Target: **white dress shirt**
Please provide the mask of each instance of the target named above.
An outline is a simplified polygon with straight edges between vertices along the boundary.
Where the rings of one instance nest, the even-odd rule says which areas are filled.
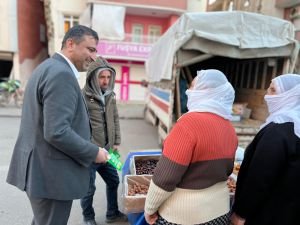
[[[79,79],[80,77],[80,75],[78,71],[72,62],[64,55],[60,52],[56,52],[59,54],[67,61],[71,68],[76,78]]]

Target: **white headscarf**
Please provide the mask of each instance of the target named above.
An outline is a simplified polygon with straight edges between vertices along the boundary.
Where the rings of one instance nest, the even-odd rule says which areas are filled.
[[[296,74],[286,74],[277,77],[272,80],[275,86],[276,94],[274,95],[265,95],[265,100],[268,107],[269,115],[266,120],[266,122],[260,127],[263,128],[268,124],[272,122],[281,124],[287,122],[294,122],[294,133],[300,138],[300,75]]]
[[[115,79],[114,75],[114,71],[113,71],[109,68],[100,68],[96,70],[92,76],[93,76],[92,79],[91,86],[97,96],[103,104],[104,106],[105,104],[105,97],[113,93],[114,83]],[[105,70],[109,70],[112,75],[111,74],[111,79],[109,80],[109,84],[107,89],[106,90],[102,90],[99,84],[99,82],[98,80],[100,76],[100,73]]]
[[[194,86],[192,90],[187,90],[186,93],[188,97],[187,105],[189,112],[210,112],[218,115],[224,118],[230,120],[231,118],[232,107],[235,95],[235,92],[232,86],[228,81],[225,75],[221,71],[210,69],[206,70],[197,71],[197,75],[194,82]]]

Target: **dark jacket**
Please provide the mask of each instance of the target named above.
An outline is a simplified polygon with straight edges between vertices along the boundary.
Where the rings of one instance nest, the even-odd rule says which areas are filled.
[[[21,122],[19,133],[14,149],[12,158],[7,178],[7,182],[18,187],[20,190],[25,190],[30,197],[63,200],[79,199],[87,193],[89,185],[89,172],[88,167],[96,158],[98,151],[98,147],[90,141],[91,136],[89,120],[87,111],[79,85],[71,68],[65,59],[57,53],[51,58],[46,60],[35,69],[27,84],[24,99]]]
[[[87,74],[86,83],[83,89],[83,94],[85,98],[87,105],[89,113],[91,123],[92,127],[92,138],[93,142],[102,147],[105,147],[108,143],[110,148],[114,145],[119,145],[121,141],[120,129],[119,118],[118,112],[116,104],[115,93],[113,92],[116,74],[114,68],[112,68],[104,58],[98,57],[96,61],[91,64]],[[94,82],[93,77],[99,69],[109,69],[112,75],[110,80],[109,87],[106,91],[106,93],[100,93],[102,96],[96,91],[92,82]],[[105,98],[104,102],[101,100],[101,96]]]
[[[247,147],[244,159],[239,172],[233,210],[240,216],[246,219],[246,225],[293,225],[297,224],[300,210],[300,139],[294,134],[293,123],[286,123],[280,124],[270,123],[258,133],[250,145]]]

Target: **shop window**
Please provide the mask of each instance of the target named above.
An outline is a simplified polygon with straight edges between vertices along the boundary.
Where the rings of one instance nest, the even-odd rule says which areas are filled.
[[[143,25],[141,24],[133,24],[132,27],[132,42],[135,42],[140,43],[144,41],[142,39],[143,35]]]
[[[162,31],[161,26],[154,25],[150,25],[148,30],[149,42],[149,43],[153,43],[160,37],[162,32],[161,33],[161,29]]]
[[[64,18],[64,31],[65,33],[72,27],[79,24],[79,16],[65,15]]]

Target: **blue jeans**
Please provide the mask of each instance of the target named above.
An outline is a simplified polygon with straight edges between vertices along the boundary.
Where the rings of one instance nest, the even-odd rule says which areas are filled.
[[[107,209],[106,217],[113,217],[119,214],[118,205],[118,193],[119,177],[117,171],[114,167],[107,163],[103,163],[99,164],[93,163],[90,167],[90,183],[88,192],[85,197],[82,198],[80,202],[83,212],[83,216],[85,221],[95,219],[95,214],[93,206],[93,198],[96,188],[95,184],[96,174],[96,170],[102,178],[106,184]]]

